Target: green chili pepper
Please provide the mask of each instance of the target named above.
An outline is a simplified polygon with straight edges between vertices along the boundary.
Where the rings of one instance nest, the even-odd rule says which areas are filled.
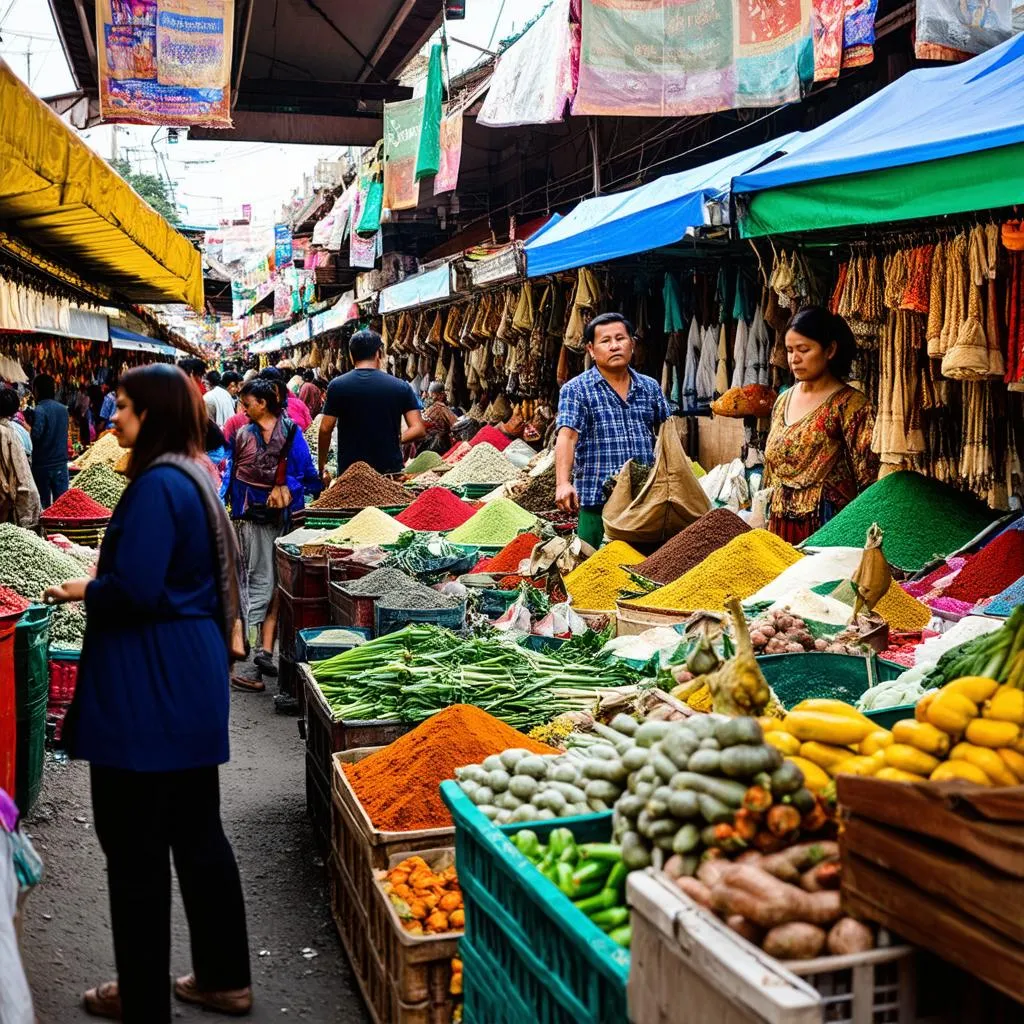
[[[626,879],[629,873],[629,868],[620,860],[613,865],[605,884],[606,889],[616,892],[621,899],[624,893],[624,887]]]
[[[617,906],[609,909],[600,911],[591,915],[590,921],[606,932],[612,931],[628,923],[630,916],[630,908],[622,906]]]
[[[566,828],[554,828],[548,836],[548,845],[556,857],[560,857],[567,849],[576,847],[575,838],[570,830]]]
[[[628,949],[631,944],[631,925],[625,925],[610,932],[609,937],[618,944]]]
[[[622,858],[621,848],[618,844],[608,843],[592,843],[579,846],[581,857],[586,860],[598,860],[612,862],[620,862]]]
[[[575,901],[574,905],[589,917],[598,912],[614,908],[619,902],[616,893],[603,889],[595,895]]]
[[[575,895],[573,880],[573,868],[570,864],[559,861],[555,867],[556,876],[558,888],[567,896],[571,898]]]
[[[586,861],[573,871],[573,883],[578,886],[588,882],[600,879],[603,884],[610,870],[610,866],[606,863],[598,861]]]

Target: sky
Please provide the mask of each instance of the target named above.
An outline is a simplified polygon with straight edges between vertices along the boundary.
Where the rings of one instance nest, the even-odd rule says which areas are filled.
[[[109,159],[115,153],[130,160],[136,170],[168,174],[173,181],[182,222],[196,226],[214,226],[223,218],[241,218],[243,204],[251,204],[254,223],[270,224],[279,219],[281,207],[302,183],[303,175],[312,173],[319,158],[336,159],[344,150],[336,147],[263,144],[243,142],[188,141],[183,134],[173,146],[166,141],[167,131],[150,127],[101,125],[80,134],[101,155]],[[0,0],[0,55],[42,98],[73,90],[73,84],[46,0]],[[486,48],[494,48],[500,39],[521,27],[544,4],[545,0],[466,0],[467,19],[449,24],[449,39],[462,39]],[[451,73],[456,74],[485,56],[473,48],[451,41],[449,55]]]

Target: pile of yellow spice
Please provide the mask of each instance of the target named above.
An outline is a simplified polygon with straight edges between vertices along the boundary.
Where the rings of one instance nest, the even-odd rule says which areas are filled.
[[[580,609],[598,611],[613,611],[616,606],[616,599],[620,593],[633,587],[629,574],[622,566],[637,565],[646,558],[624,541],[613,541],[601,549],[566,576],[564,581],[573,605]]]

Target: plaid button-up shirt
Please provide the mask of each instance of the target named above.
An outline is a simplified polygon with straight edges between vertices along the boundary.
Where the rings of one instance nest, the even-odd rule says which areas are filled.
[[[566,383],[560,390],[557,420],[557,428],[568,427],[579,434],[574,463],[574,483],[582,506],[590,507],[604,504],[603,485],[631,458],[648,465],[653,464],[655,436],[658,427],[670,417],[670,409],[658,382],[629,368],[630,386],[625,402],[613,389],[595,366]]]

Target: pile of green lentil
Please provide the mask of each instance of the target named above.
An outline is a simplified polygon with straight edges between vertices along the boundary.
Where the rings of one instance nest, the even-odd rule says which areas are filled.
[[[471,518],[448,535],[448,539],[451,543],[503,547],[514,539],[520,532],[533,529],[537,524],[536,517],[509,499],[502,498],[485,505]]]
[[[128,484],[127,478],[104,463],[95,463],[75,476],[73,485],[107,508],[114,509]]]
[[[869,487],[806,541],[806,547],[863,547],[868,529],[876,522],[884,533],[882,550],[890,565],[905,571],[915,572],[936,559],[943,558],[960,549],[989,525],[999,514],[976,499],[948,485],[912,471],[899,471],[884,476]]]

